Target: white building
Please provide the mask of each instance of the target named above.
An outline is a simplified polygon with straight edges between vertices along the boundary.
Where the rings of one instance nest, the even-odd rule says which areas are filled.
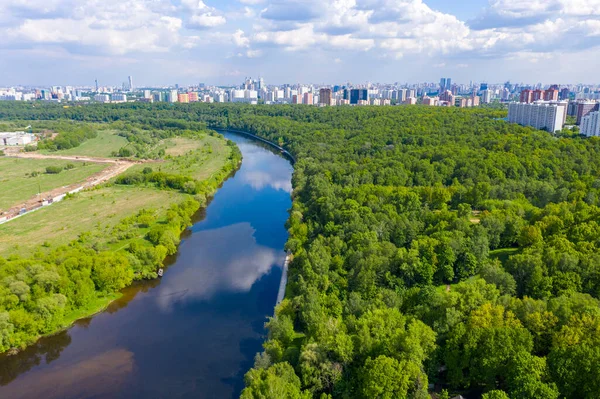
[[[562,130],[566,119],[567,103],[538,101],[530,104],[524,103],[513,103],[509,104],[508,122],[515,123],[525,126],[531,126],[538,129],[544,129],[553,133]]]
[[[110,101],[110,96],[106,94],[97,94],[94,96],[94,100],[98,102],[105,103],[111,102]]]
[[[0,145],[7,146],[17,146],[17,145],[21,146],[31,144],[33,140],[33,135],[21,131],[19,132],[0,132]]]
[[[582,118],[582,121],[580,127],[582,135],[589,137],[596,136],[600,136],[600,111],[596,111],[590,113]]]
[[[178,102],[178,90],[174,89],[167,92],[168,102],[173,103],[174,103]]]
[[[120,93],[116,93],[112,94],[112,101],[115,102],[127,102],[127,98],[126,94]]]

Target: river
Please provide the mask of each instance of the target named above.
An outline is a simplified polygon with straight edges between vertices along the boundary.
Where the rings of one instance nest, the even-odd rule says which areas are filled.
[[[241,169],[226,181],[205,210],[199,212],[192,227],[185,232],[177,256],[171,259],[162,279],[139,283],[124,290],[122,298],[111,304],[107,310],[91,318],[78,321],[72,328],[51,337],[44,338],[15,356],[0,356],[0,398],[230,398],[238,396],[243,388],[243,376],[252,365],[255,353],[259,352],[265,336],[264,323],[273,312],[285,257],[284,246],[288,234],[284,226],[291,203],[291,182],[292,166],[288,161],[261,143],[232,133],[225,133],[226,137],[237,143],[243,155]]]

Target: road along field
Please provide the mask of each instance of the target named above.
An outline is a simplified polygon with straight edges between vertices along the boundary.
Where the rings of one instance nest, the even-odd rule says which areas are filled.
[[[10,208],[26,201],[38,195],[38,193],[80,182],[84,182],[89,177],[107,168],[110,164],[89,163],[73,161],[53,160],[37,160],[0,157],[0,213]],[[46,167],[63,168],[60,174],[50,174],[46,173]],[[69,170],[63,170],[69,164]]]
[[[109,180],[128,170],[131,166],[142,162],[122,159],[115,159],[81,156],[53,155],[49,155],[27,152],[9,152],[3,161],[13,159],[26,159],[34,161],[46,160],[59,161],[72,161],[86,164],[91,163],[99,166],[96,172],[86,177],[83,181],[79,180],[36,194],[21,202],[10,204],[8,209],[1,216],[0,223],[9,221],[17,216],[44,206],[49,205],[56,201],[61,200],[66,194],[80,191],[84,189],[93,187]],[[66,171],[59,174],[70,172]]]

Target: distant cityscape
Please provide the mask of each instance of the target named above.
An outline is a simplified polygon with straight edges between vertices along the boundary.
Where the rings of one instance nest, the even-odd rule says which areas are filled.
[[[184,87],[177,85],[170,87],[135,87],[132,75],[120,87],[99,85],[96,79],[94,86],[9,87],[0,89],[0,101],[35,101],[103,103],[147,102],[188,103],[202,102],[209,103],[286,104],[299,104],[317,106],[364,106],[421,105],[468,108],[496,102],[508,104],[508,121],[554,132],[577,126],[581,135],[600,136],[600,85],[515,84],[510,82],[499,84],[478,83],[460,84],[454,83],[451,78],[441,78],[439,83],[394,84],[356,84],[324,85],[300,84],[268,85],[263,78],[256,79],[246,78],[240,85],[228,87],[200,84]],[[567,124],[568,120],[575,123]]]

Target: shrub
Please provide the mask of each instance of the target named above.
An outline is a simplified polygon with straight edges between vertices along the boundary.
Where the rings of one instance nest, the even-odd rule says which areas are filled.
[[[58,166],[48,166],[46,169],[46,173],[49,174],[58,174],[64,169]]]

